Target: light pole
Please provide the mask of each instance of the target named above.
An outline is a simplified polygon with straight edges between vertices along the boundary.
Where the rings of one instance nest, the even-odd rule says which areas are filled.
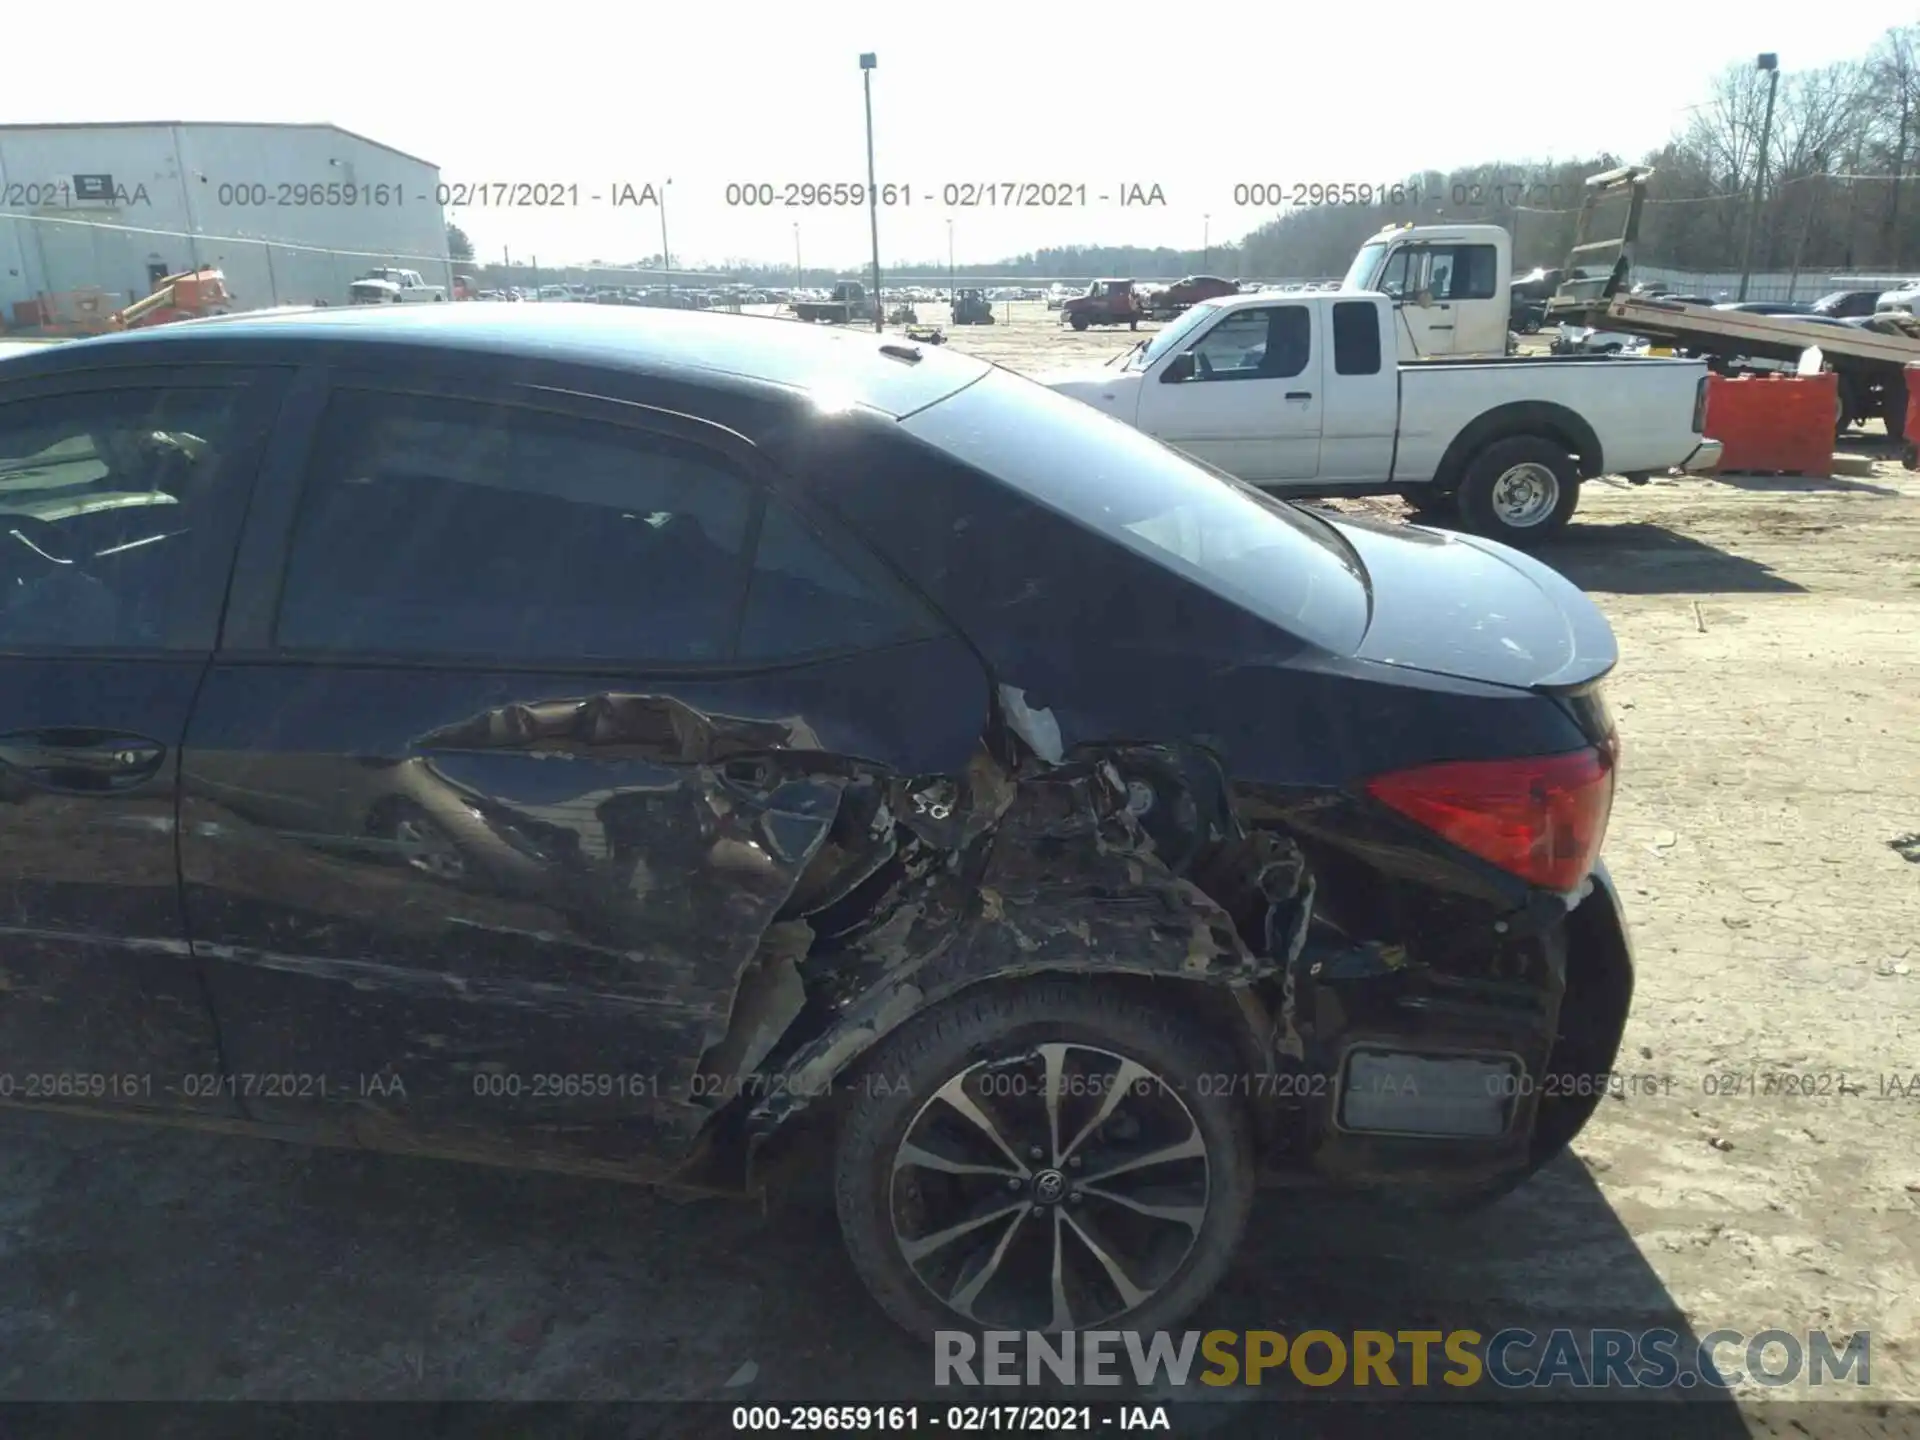
[[[949,300],[954,298],[956,281],[954,252],[954,222],[950,217],[947,222],[949,245]]]
[[[873,322],[876,333],[883,332],[884,307],[881,298],[881,276],[877,221],[877,188],[874,151],[873,121],[871,95],[871,75],[877,64],[876,52],[864,52],[859,57],[865,100],[871,240],[872,245],[873,297],[874,311]]]
[[[659,204],[662,241],[662,259],[667,291],[670,297],[673,290],[671,261],[668,240],[666,202],[666,190],[673,183],[670,176],[665,181],[659,196]]]
[[[1768,73],[1768,92],[1760,138],[1749,221],[1744,250],[1741,276],[1737,299],[1746,300],[1752,264],[1753,247],[1760,220],[1760,210],[1766,175],[1767,154],[1778,79],[1777,54],[1769,52],[1757,56],[1757,69]]]
[[[796,275],[795,284],[796,296],[804,287],[804,274],[801,257],[801,240],[799,223],[795,221],[793,227],[796,261]]]
[[[1210,272],[1210,214],[1203,214],[1203,271]]]

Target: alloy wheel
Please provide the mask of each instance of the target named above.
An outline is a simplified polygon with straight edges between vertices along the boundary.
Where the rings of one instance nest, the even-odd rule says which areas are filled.
[[[1144,1065],[1103,1048],[1054,1041],[1003,1058],[978,1061],[944,1083],[910,1120],[893,1156],[889,1206],[898,1251],[921,1284],[955,1316],[984,1328],[1055,1331],[1096,1326],[1143,1305],[1179,1273],[1203,1228],[1211,1197],[1211,1169],[1205,1140],[1193,1113],[1174,1089]]]

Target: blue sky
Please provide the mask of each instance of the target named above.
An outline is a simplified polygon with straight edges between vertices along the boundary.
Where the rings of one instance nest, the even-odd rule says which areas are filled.
[[[865,209],[728,206],[729,183],[863,182],[866,166],[859,52],[872,50],[879,178],[912,186],[913,202],[881,212],[883,260],[945,260],[949,226],[962,265],[1040,246],[1094,241],[1195,246],[1244,233],[1273,212],[1234,204],[1238,183],[1372,182],[1489,159],[1540,160],[1607,149],[1632,156],[1665,139],[1723,66],[1771,48],[1790,72],[1857,56],[1911,13],[1877,0],[1838,7],[1618,0],[1599,11],[1485,0],[1465,41],[1452,38],[1458,7],[1222,3],[1194,9],[1103,4],[736,3],[429,7],[360,3],[282,6],[201,0],[176,16],[122,0],[88,0],[83,11],[23,0],[8,13],[9,53],[62,59],[9,66],[3,118],[16,122],[143,119],[329,121],[437,162],[446,181],[561,181],[604,192],[609,181],[665,182],[669,239],[677,266],[747,257],[791,265],[797,236],[807,265],[857,264],[869,251]],[[485,256],[538,254],[542,260],[624,259],[659,251],[659,214],[584,203],[580,208],[454,213]],[[986,182],[1086,186],[1088,206],[1047,209],[946,205],[946,187]],[[1166,204],[1122,208],[1097,197],[1158,185]],[[142,60],[136,44],[157,35],[158,54]],[[1581,57],[1557,77],[1554,57]]]

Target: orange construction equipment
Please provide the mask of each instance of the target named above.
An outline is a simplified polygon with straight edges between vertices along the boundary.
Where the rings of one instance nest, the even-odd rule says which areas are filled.
[[[219,269],[204,268],[163,277],[150,295],[123,307],[113,308],[114,297],[97,287],[39,296],[30,304],[23,302],[15,305],[15,321],[21,328],[37,334],[80,337],[163,324],[196,317],[226,313],[234,302]]]
[[[126,307],[107,318],[112,329],[140,328],[203,316],[226,313],[233,301],[220,270],[204,268],[165,277],[149,296]]]
[[[1823,476],[1831,474],[1839,375],[1829,370],[1812,376],[1709,376],[1705,431],[1724,446],[1719,472],[1774,472]]]

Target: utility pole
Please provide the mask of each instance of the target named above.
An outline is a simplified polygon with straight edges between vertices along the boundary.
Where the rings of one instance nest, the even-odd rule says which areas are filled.
[[[1203,261],[1202,270],[1207,273],[1211,273],[1210,254],[1210,214],[1203,214]]]
[[[801,240],[799,223],[795,221],[793,227],[796,261],[796,274],[795,283],[796,297],[800,290],[804,288],[804,274],[801,256]]]
[[[954,254],[954,221],[949,217],[947,224],[949,243],[949,301],[954,297],[956,281]]]
[[[667,216],[665,199],[667,187],[671,186],[672,180],[669,176],[663,185],[659,198],[660,221],[662,240],[662,261],[668,295],[671,296],[673,289],[671,260],[668,245]]]
[[[1757,165],[1753,183],[1753,195],[1742,264],[1742,270],[1737,299],[1746,301],[1751,272],[1754,244],[1759,226],[1761,205],[1765,182],[1769,140],[1778,81],[1778,62],[1776,53],[1768,52],[1757,56],[1757,68],[1768,74],[1768,91],[1758,150]]]
[[[877,219],[878,204],[871,94],[871,74],[877,66],[876,52],[864,52],[859,57],[865,98],[870,218],[872,253],[874,328],[877,334],[883,332],[884,308],[881,296],[881,274]]]

